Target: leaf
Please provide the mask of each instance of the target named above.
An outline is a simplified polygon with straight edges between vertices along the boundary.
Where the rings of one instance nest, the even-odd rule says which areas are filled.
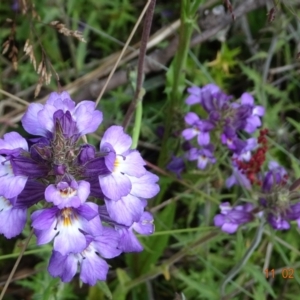
[[[239,63],[239,65],[243,72],[250,80],[254,81],[255,84],[259,85],[261,81],[261,77],[259,73],[252,69],[241,63]]]
[[[135,254],[126,254],[126,260],[128,265],[135,273],[135,277],[143,274],[150,270],[152,266],[156,265],[159,259],[167,247],[170,235],[165,235],[151,236],[144,241],[144,246],[145,250],[141,253]],[[174,203],[169,205],[162,211],[154,217],[155,223],[156,231],[163,231],[171,228],[174,221],[175,209],[176,205]]]
[[[286,118],[289,123],[295,127],[295,128],[298,132],[299,134],[300,132],[300,123],[289,117]]]
[[[97,283],[95,286],[91,286],[89,289],[89,292],[87,300],[102,300],[106,299],[106,296],[108,299],[112,299],[112,294],[106,282],[104,281],[97,281]]]
[[[119,268],[116,270],[119,283],[114,292],[113,293],[112,299],[117,300],[125,300],[128,292],[130,290],[125,285],[131,281],[131,279],[125,271]]]

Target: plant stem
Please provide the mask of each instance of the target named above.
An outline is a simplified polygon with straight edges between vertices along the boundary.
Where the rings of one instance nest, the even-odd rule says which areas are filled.
[[[190,0],[182,0],[181,9],[181,23],[179,37],[179,42],[178,51],[174,59],[173,65],[171,69],[172,74],[171,91],[168,98],[167,112],[166,117],[165,127],[162,144],[162,148],[159,159],[158,164],[161,167],[163,167],[167,160],[169,155],[168,150],[168,143],[176,114],[180,110],[182,95],[184,89],[185,71],[186,61],[189,47],[190,43],[190,39],[193,31],[193,22],[192,17],[189,12],[190,8]]]
[[[141,41],[140,51],[138,59],[138,66],[137,75],[136,88],[134,98],[131,103],[127,111],[123,122],[123,126],[125,130],[126,130],[131,120],[133,113],[137,106],[142,100],[141,93],[142,88],[144,79],[144,67],[147,48],[147,44],[149,39],[151,27],[152,23],[156,0],[151,0],[151,2],[146,13],[143,27],[143,31]]]

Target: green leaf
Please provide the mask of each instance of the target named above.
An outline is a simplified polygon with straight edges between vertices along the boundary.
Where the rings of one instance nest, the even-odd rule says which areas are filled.
[[[104,281],[97,281],[97,283],[95,286],[91,286],[89,289],[89,292],[87,300],[102,300],[106,299],[106,296],[108,299],[112,299],[112,294],[106,282]]]
[[[117,300],[125,300],[126,298],[126,296],[129,290],[125,285],[131,281],[131,279],[125,271],[119,268],[116,270],[119,283],[114,292],[113,293],[112,299]]]

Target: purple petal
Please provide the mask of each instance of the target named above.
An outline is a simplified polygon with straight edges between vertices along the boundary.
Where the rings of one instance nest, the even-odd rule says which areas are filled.
[[[37,115],[40,126],[44,127],[45,128],[50,132],[53,132],[54,128],[54,123],[53,116],[54,114],[57,110],[54,106],[50,105],[45,105],[43,109],[38,112],[38,115]]]
[[[112,258],[117,256],[122,252],[117,248],[118,246],[120,241],[120,237],[118,232],[114,229],[112,228],[104,227],[101,235],[94,237],[93,245],[94,247],[101,256],[105,258]]]
[[[83,233],[82,233],[78,230],[78,226],[75,225],[77,224],[73,224],[69,226],[62,226],[58,235],[55,237],[54,242],[53,248],[54,250],[59,252],[63,255],[66,255],[72,253],[79,253],[83,251],[86,247],[86,239]]]
[[[130,175],[131,176],[139,177],[143,176],[146,172],[146,170],[144,167],[145,163],[141,156],[139,152],[135,150],[133,150],[124,159],[121,157],[117,157],[117,159],[115,163],[115,167],[114,172],[119,172]]]
[[[254,99],[252,95],[246,92],[242,94],[241,99],[241,103],[242,105],[246,105],[253,106],[254,102]]]
[[[25,176],[8,176],[1,177],[0,194],[9,199],[17,196],[22,192],[25,186],[27,181],[27,177]],[[1,166],[0,169],[1,171]]]
[[[103,119],[103,115],[102,112],[95,110],[95,103],[91,101],[81,101],[76,107],[76,109],[74,113],[76,121],[77,127],[81,135],[83,135],[89,133],[95,132],[101,123]]]
[[[27,217],[27,210],[25,209],[19,209],[10,207],[4,208],[2,202],[4,201],[2,196],[1,198],[0,196],[0,233],[5,235],[4,236],[9,239],[16,236],[22,232],[26,223]]]
[[[210,140],[210,134],[207,132],[200,132],[197,138],[198,143],[200,146],[204,146],[209,144]]]
[[[132,182],[132,188],[130,194],[139,197],[147,199],[151,198],[157,195],[160,189],[157,183],[155,183],[159,180],[158,176],[155,175],[147,171],[147,173],[143,176],[139,178],[133,177],[129,177],[131,182]]]
[[[92,220],[94,218],[98,215],[98,206],[95,204],[90,202],[86,202],[79,207],[74,210],[82,217],[88,221]]]
[[[133,227],[134,230],[140,234],[147,235],[149,235],[153,233],[154,231],[153,216],[148,212],[144,212],[141,217],[139,221],[140,222],[135,222],[132,227]]]
[[[125,133],[123,127],[119,126],[110,126],[105,132],[102,138],[100,146],[100,151],[102,148],[102,144],[103,146],[106,142],[112,145],[115,150],[117,154],[122,154],[129,149],[132,143],[132,140],[130,136]]]
[[[112,200],[119,200],[120,198],[125,196],[129,194],[131,190],[132,185],[130,179],[125,175],[112,173],[110,175],[102,177],[100,175],[99,180],[100,186],[104,195],[108,198]]]
[[[183,129],[182,135],[185,140],[190,140],[195,137],[195,136],[199,134],[199,131],[193,128],[188,128],[184,130]]]
[[[26,151],[28,151],[28,146],[27,142],[19,133],[15,132],[9,132],[11,133],[4,134],[3,139],[0,139],[0,149],[9,149],[11,150],[21,148],[25,150]]]
[[[30,104],[21,121],[22,123],[23,128],[29,133],[35,135],[43,136],[45,137],[47,136],[47,132],[46,128],[41,126],[37,117],[39,112],[40,111],[45,107],[41,104],[37,103],[33,103],[31,104]]]
[[[139,241],[132,231],[131,229],[127,229],[123,228],[119,231],[120,235],[120,240],[119,249],[123,251],[124,252],[140,252],[144,249],[143,248]]]
[[[218,227],[219,227],[223,226],[224,222],[225,224],[226,218],[224,215],[219,214],[215,216],[214,219],[214,225]]]
[[[200,120],[197,114],[193,112],[190,112],[186,114],[185,118],[185,122],[190,125],[193,125]]]
[[[252,112],[253,114],[261,117],[264,116],[265,112],[265,108],[262,106],[255,106]]]
[[[81,266],[80,277],[81,281],[90,285],[95,285],[98,279],[103,281],[106,280],[107,274],[109,267],[107,263],[102,259],[98,256],[97,256],[95,252],[87,252],[88,254],[85,259],[82,260]]]
[[[224,224],[221,228],[222,231],[227,233],[231,234],[237,231],[237,230],[239,226],[238,224],[228,223],[224,223]]]
[[[201,154],[198,158],[197,166],[198,168],[204,170],[208,163],[208,158],[205,156],[201,156]]]
[[[50,105],[49,104],[55,107],[57,111],[58,110],[61,109],[65,112],[67,110],[72,111],[75,107],[75,102],[73,101],[72,100],[68,92],[64,91],[60,93],[54,92],[52,92],[49,96],[46,102],[46,105]]]
[[[122,197],[119,201],[114,201],[105,199],[105,201],[110,218],[114,220],[116,222],[127,226],[131,226],[133,222],[138,222],[143,214],[144,206],[142,201],[136,197],[132,196],[133,195],[129,195],[125,197]]]
[[[32,227],[39,230],[43,230],[47,229],[52,226],[53,223],[55,222],[56,216],[59,210],[55,207],[53,207],[51,208],[38,210],[32,213],[31,217],[32,221]]]
[[[53,251],[49,262],[48,271],[52,277],[60,277],[63,282],[70,282],[75,275],[77,271],[77,260],[73,254],[66,256],[65,256],[60,253],[56,251]]]

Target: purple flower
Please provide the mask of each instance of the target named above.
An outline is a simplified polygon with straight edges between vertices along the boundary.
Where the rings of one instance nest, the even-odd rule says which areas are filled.
[[[201,95],[202,89],[198,87],[194,86],[193,87],[189,87],[187,90],[190,95],[188,97],[185,101],[186,104],[191,105],[198,103],[200,104],[201,102]]]
[[[0,139],[0,153],[8,156],[6,157],[0,155],[0,175],[1,179],[0,190],[0,194],[6,198],[12,198],[18,195],[23,190],[26,183],[28,177],[23,175],[15,174],[16,169],[14,169],[11,162],[9,158],[14,158],[19,156],[22,151],[28,151],[28,146],[26,140],[17,133],[16,132],[12,132],[4,135],[4,139]]]
[[[270,225],[276,230],[288,230],[290,227],[290,225],[288,221],[283,215],[279,213],[275,214],[273,213],[269,213],[267,216],[267,220]]]
[[[188,159],[192,161],[195,160],[197,160],[197,165],[199,169],[205,169],[208,163],[210,163],[214,164],[216,161],[216,160],[213,154],[214,147],[211,144],[206,147],[201,149],[193,148],[189,150],[188,155]]]
[[[270,161],[268,165],[269,170],[265,175],[263,182],[262,189],[265,192],[270,192],[275,184],[280,184],[284,179],[284,178],[287,174],[286,170],[276,162],[274,161]]]
[[[115,222],[123,225],[130,226],[135,222],[138,222],[143,214],[144,208],[148,203],[144,200],[156,196],[159,191],[159,187],[157,183],[158,177],[148,171],[145,175],[139,178],[135,177],[129,176],[132,186],[130,193],[126,196],[116,201],[110,200],[105,198],[105,202],[108,213],[111,219]]]
[[[238,137],[235,130],[231,127],[230,126],[226,126],[224,129],[223,133],[221,135],[221,140],[222,144],[227,145],[228,149],[233,150],[237,153],[239,154],[246,145],[246,143],[240,139]]]
[[[86,236],[86,244],[83,251],[79,253],[71,253],[67,255],[64,255],[57,251],[53,251],[48,268],[49,273],[54,277],[60,277],[63,282],[70,282],[76,273],[79,265],[80,273],[80,279],[81,281],[90,285],[95,285],[98,280],[106,280],[106,278],[109,267],[105,260],[101,258],[112,258],[120,254],[122,252],[117,248],[120,239],[118,232],[111,228],[103,228],[102,234],[95,237]]]
[[[245,127],[243,128],[246,132],[251,134],[252,133],[260,126],[261,126],[261,122],[260,117],[264,116],[265,111],[264,107],[260,106],[255,106],[254,103],[254,99],[251,94],[247,93],[243,93],[241,97],[241,105],[244,106],[248,106],[251,110],[251,116],[248,117],[246,121],[247,121]]]
[[[122,197],[126,196],[130,193],[132,186],[131,182],[128,176],[141,177],[146,173],[146,169],[144,167],[145,163],[140,154],[137,150],[130,150],[132,140],[130,136],[126,134],[121,126],[112,126],[105,131],[100,146],[100,151],[107,154],[104,159],[106,166],[111,173],[105,176],[99,176],[99,183],[105,197],[111,200],[118,200]]]
[[[221,230],[227,233],[232,233],[236,232],[239,226],[243,224],[247,223],[253,220],[253,213],[252,215],[253,205],[249,203],[248,203],[244,205],[240,205],[232,208],[229,202],[225,202],[225,203],[220,204],[221,214],[216,215],[214,218],[214,225],[218,227],[221,227]]]
[[[64,134],[69,137],[73,135],[77,135],[80,136],[89,133],[94,132],[98,127],[102,121],[102,113],[99,111],[95,111],[95,103],[91,101],[83,101],[75,106],[75,102],[71,99],[69,94],[65,91],[59,94],[55,92],[51,93],[45,105],[38,103],[34,103],[30,104],[27,111],[22,118],[22,124],[25,130],[32,134],[47,137],[51,137],[55,127],[55,120],[60,121]]]
[[[180,173],[184,170],[185,166],[184,160],[180,157],[172,156],[172,158],[168,164],[167,164],[166,168],[167,170],[172,172],[176,174],[177,178],[181,178]]]
[[[49,185],[46,189],[45,193],[45,197],[46,201],[51,202],[55,205],[60,209],[68,207],[72,207],[76,208],[83,204],[89,196],[90,192],[90,186],[89,182],[85,181],[78,181],[78,184],[74,179],[70,183],[62,181],[55,185],[53,184]]]
[[[200,88],[195,86],[191,87],[190,86],[187,90],[190,95],[186,100],[185,103],[189,105],[192,105],[197,103],[202,104],[203,99],[206,99],[203,101],[206,101],[209,96],[216,95],[221,92],[220,88],[217,85],[213,84],[208,84]]]
[[[16,236],[21,233],[25,225],[27,217],[27,209],[25,208],[15,208],[14,206],[16,199],[16,198],[12,199],[8,199],[2,196],[0,196],[0,233],[5,235],[4,236],[9,239]]]
[[[99,234],[101,233],[102,227],[100,223],[100,219],[94,217],[98,216],[98,207],[96,204],[87,202],[77,208],[65,208],[60,210],[56,207],[48,208],[36,211],[32,215],[32,226],[35,230],[38,245],[45,244],[54,239],[54,250],[59,252],[63,255],[66,255],[70,253],[78,253],[83,251],[86,247],[86,239],[83,233],[84,232],[92,234],[98,229],[94,228],[98,226]],[[95,218],[93,222],[90,221]],[[98,224],[94,224],[98,222]]]
[[[296,220],[298,225],[298,228],[300,228],[300,203],[296,203],[296,204],[290,206],[286,213],[286,217],[287,219],[293,221],[291,220]]]
[[[237,159],[240,161],[246,161],[246,162],[250,161],[252,155],[251,152],[252,151],[256,149],[258,145],[257,138],[250,138],[246,140],[246,144],[244,148],[243,147],[241,151],[239,151],[239,155],[235,154],[234,153],[233,158]]]
[[[149,212],[144,212],[138,222],[134,222],[131,226],[127,227],[123,226],[115,226],[118,231],[120,235],[120,242],[118,248],[122,250],[124,252],[139,252],[143,250],[143,247],[135,235],[133,231],[133,230],[140,234],[145,235],[149,235],[153,233],[154,232],[153,217]]]
[[[182,136],[187,140],[189,140],[197,136],[197,140],[199,145],[202,146],[208,145],[210,141],[210,137],[209,132],[210,131],[214,128],[214,126],[211,122],[204,120],[200,120],[200,119],[195,113],[191,112],[189,112],[185,117],[185,122],[190,125],[192,126],[192,128],[188,128],[184,130],[183,129]]]

